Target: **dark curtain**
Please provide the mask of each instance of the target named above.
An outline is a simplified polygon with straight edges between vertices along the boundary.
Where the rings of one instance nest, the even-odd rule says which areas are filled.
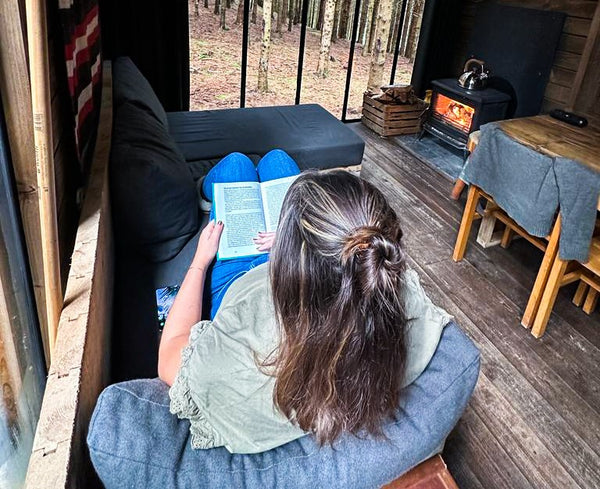
[[[189,110],[190,85],[189,80],[189,43],[188,4],[187,0],[99,0],[104,54],[105,59],[113,59],[119,56],[129,56],[148,80],[166,111],[176,111]]]
[[[463,0],[426,0],[423,15],[422,24],[413,71],[411,82],[418,96],[423,97],[432,80],[456,75],[455,71],[452,66],[460,27],[460,17],[463,5]]]

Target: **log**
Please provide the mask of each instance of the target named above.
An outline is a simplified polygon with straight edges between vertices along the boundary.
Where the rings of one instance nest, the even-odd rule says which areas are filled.
[[[60,275],[60,257],[59,252],[54,162],[53,156],[51,98],[49,80],[48,37],[46,7],[45,0],[25,0],[31,87],[32,109],[40,220],[41,244],[44,275],[48,348],[51,361],[52,358],[59,318],[62,305],[62,291]]]

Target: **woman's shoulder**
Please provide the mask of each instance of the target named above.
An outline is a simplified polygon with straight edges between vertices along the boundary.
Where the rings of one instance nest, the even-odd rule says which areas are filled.
[[[424,370],[435,352],[445,326],[452,320],[452,316],[442,308],[434,304],[428,296],[421,284],[419,275],[415,270],[407,269],[404,278],[405,310],[408,321],[407,326],[407,364],[404,385],[412,383]]]

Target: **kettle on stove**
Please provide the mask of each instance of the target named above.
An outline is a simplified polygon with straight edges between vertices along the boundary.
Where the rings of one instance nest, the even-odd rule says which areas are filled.
[[[479,90],[484,89],[487,85],[487,80],[489,76],[489,70],[485,69],[485,65],[483,61],[472,57],[471,59],[467,60],[464,66],[464,73],[459,77],[458,82],[459,86],[468,90]]]

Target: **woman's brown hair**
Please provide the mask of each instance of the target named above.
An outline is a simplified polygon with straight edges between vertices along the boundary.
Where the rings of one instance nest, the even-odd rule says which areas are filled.
[[[281,343],[273,363],[276,377],[274,400],[280,411],[304,430],[313,432],[320,443],[331,443],[343,432],[381,434],[382,422],[393,417],[398,404],[406,357],[403,282],[405,257],[401,244],[402,232],[396,215],[380,191],[367,182],[343,170],[303,173],[290,188],[283,205],[276,239],[271,254],[270,276],[276,316],[281,330]]]

